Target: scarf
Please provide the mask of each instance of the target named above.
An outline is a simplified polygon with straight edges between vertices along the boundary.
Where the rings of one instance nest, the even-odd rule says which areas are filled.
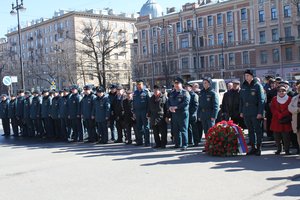
[[[283,96],[285,97],[279,97],[281,96],[277,95],[277,102],[280,104],[285,104],[287,101],[289,97],[288,96],[288,95]]]

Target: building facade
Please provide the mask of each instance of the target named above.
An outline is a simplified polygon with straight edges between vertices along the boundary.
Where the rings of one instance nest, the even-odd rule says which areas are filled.
[[[296,25],[298,18],[296,7],[290,3],[283,3],[283,1],[267,0],[228,0],[230,1],[212,2],[211,1],[183,4],[181,12],[172,12],[168,9],[167,14],[154,18],[149,14],[141,15],[138,19],[136,25],[138,33],[138,70],[149,85],[158,84],[167,84],[169,87],[173,76],[180,76],[186,81],[208,77],[231,79],[243,79],[243,73],[245,69],[250,68],[254,69],[259,77],[269,74],[282,76],[289,79],[294,78],[294,74],[285,75],[285,71],[299,71],[299,50],[298,37],[294,37],[300,29]],[[271,21],[271,10],[274,6],[274,1],[277,8],[277,15],[279,16],[276,21]],[[265,22],[259,22],[261,7],[262,3],[265,10]],[[278,27],[277,37],[277,41],[273,41],[271,35],[273,27]],[[280,51],[278,59],[273,59],[271,55],[274,48]],[[284,12],[297,17],[284,17]],[[261,41],[263,34],[261,31],[265,31],[265,35],[264,42]],[[290,10],[286,11],[285,5],[289,5]],[[289,56],[289,52],[292,52],[293,56]],[[287,55],[290,60],[286,60]]]
[[[61,88],[75,84],[82,86],[86,84],[92,84],[97,85],[102,84],[103,76],[106,76],[107,84],[118,83],[130,88],[131,70],[131,64],[130,43],[132,43],[135,33],[135,28],[134,23],[136,20],[135,16],[123,14],[114,14],[112,10],[90,10],[82,12],[73,11],[69,12],[63,11],[56,12],[53,18],[34,21],[26,27],[21,29],[21,44],[25,78],[25,83],[26,89]],[[20,76],[19,47],[17,31],[13,30],[7,34],[8,48],[9,56],[7,60],[7,64],[10,68],[11,75]],[[89,37],[94,39],[89,43],[86,39]],[[16,83],[15,87],[20,88],[21,84]],[[109,52],[102,53],[106,49],[110,48]],[[105,39],[101,41],[102,35],[106,35]],[[93,56],[96,55],[97,59]]]

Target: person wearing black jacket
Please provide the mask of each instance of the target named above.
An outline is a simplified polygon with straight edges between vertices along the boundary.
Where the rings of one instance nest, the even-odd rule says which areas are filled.
[[[10,134],[10,127],[8,114],[9,104],[9,99],[8,99],[6,94],[2,94],[1,98],[0,109],[0,117],[2,121],[2,125],[4,133],[3,136],[10,136],[11,132]]]
[[[16,116],[16,105],[17,101],[16,99],[16,95],[12,94],[10,98],[9,106],[8,111],[8,118],[10,119],[11,125],[13,132],[13,136],[17,137],[18,136],[19,136],[17,121]]]
[[[116,126],[115,128],[115,114],[112,109],[110,113],[109,123],[109,127],[111,131],[111,139],[113,142],[116,138],[115,131]],[[116,91],[117,86],[114,84],[113,83],[110,87],[110,91],[108,95],[108,98],[110,102],[111,105],[112,103],[115,99],[116,98],[117,90]]]
[[[71,132],[71,129],[70,120],[68,117],[67,108],[67,104],[68,100],[70,97],[69,89],[68,88],[64,88],[63,91],[59,92],[61,93],[61,97],[59,101],[59,114],[58,116],[60,120],[61,130],[61,139],[63,140],[67,140]]]
[[[46,138],[52,138],[53,136],[53,122],[51,116],[50,118],[50,113],[52,101],[52,97],[49,94],[49,90],[45,89],[44,89],[42,93],[43,96],[42,100],[41,109],[41,116],[43,127],[43,137]]]
[[[133,92],[131,91],[127,91],[127,95],[125,99],[124,100],[123,104],[124,108],[124,116],[125,130],[127,143],[125,144],[132,144],[132,127],[135,133],[136,129],[135,131],[135,120],[133,116]]]
[[[59,139],[61,136],[60,137],[61,131],[60,120],[58,116],[59,116],[59,103],[60,97],[58,91],[54,90],[52,92],[54,95],[53,99],[52,97],[52,102],[50,110],[50,115],[52,119],[54,127],[53,128],[53,134],[55,139]]]
[[[33,130],[36,136],[42,136],[43,134],[42,124],[41,119],[41,101],[42,101],[38,91],[34,91],[31,105],[30,110],[30,117],[33,123]]]
[[[18,93],[17,101],[16,106],[16,115],[17,125],[20,129],[20,134],[23,135],[24,127],[24,123],[23,119],[24,115],[24,98],[25,100],[24,94],[25,96],[24,90],[19,90]]]
[[[167,142],[167,125],[165,120],[167,111],[167,97],[161,93],[159,88],[156,84],[154,87],[154,92],[152,96],[150,98],[148,104],[148,114],[147,114],[150,119],[150,125],[154,135],[155,145],[153,148],[166,148]]]
[[[26,91],[25,93],[24,106],[24,113],[23,117],[24,121],[24,128],[23,135],[26,136],[32,137],[35,136],[34,132],[32,119],[30,117],[30,108],[32,104],[32,96],[30,91]]]

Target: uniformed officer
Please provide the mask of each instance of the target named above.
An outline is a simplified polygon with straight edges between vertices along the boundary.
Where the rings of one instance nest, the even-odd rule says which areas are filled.
[[[20,131],[20,135],[23,135],[24,124],[23,120],[24,114],[24,104],[25,94],[24,89],[23,91],[22,89],[18,91],[18,94],[16,108],[16,112],[17,126],[18,126]]]
[[[110,123],[109,126],[111,133],[111,139],[113,142],[116,138],[116,134],[115,132],[116,126],[115,128],[116,123],[115,118],[115,113],[113,113],[113,110],[111,110],[109,122]],[[108,95],[108,99],[109,97],[110,104],[115,100],[117,92],[117,85],[113,84],[110,87],[110,91]]]
[[[215,121],[217,117],[219,106],[219,100],[218,96],[211,86],[212,86],[212,81],[210,78],[206,78],[204,79],[203,80],[203,88],[200,92],[199,99],[198,118],[199,116],[202,123],[202,124],[205,136],[206,138],[209,128],[210,128],[215,125]]]
[[[175,144],[175,148],[181,148],[184,152],[187,148],[188,144],[188,129],[189,115],[189,111],[190,95],[188,91],[184,90],[182,85],[183,81],[180,77],[176,77],[174,81],[174,88],[175,90],[171,92],[169,96],[168,103],[169,109],[171,113],[171,123],[173,131]]]
[[[61,139],[66,141],[70,135],[71,134],[70,119],[69,120],[68,115],[67,110],[68,112],[67,106],[68,98],[69,100],[70,96],[69,88],[64,88],[62,92],[61,90],[61,96],[62,96],[59,101],[59,114],[58,116],[61,122]]]
[[[78,87],[77,85],[73,85],[71,89],[72,93],[67,103],[67,109],[68,117],[70,120],[72,131],[72,132],[69,138],[70,140],[68,141],[72,142],[83,141],[82,126],[80,109],[80,105],[81,97],[78,92]]]
[[[32,119],[30,117],[30,109],[32,102],[32,96],[30,91],[26,91],[25,93],[24,106],[24,113],[23,117],[24,121],[24,135],[26,136],[33,137],[35,135],[34,132]]]
[[[10,118],[11,125],[13,132],[13,136],[15,136],[15,137],[19,136],[18,126],[16,116],[16,107],[17,103],[16,96],[15,94],[11,94],[9,105],[8,114],[9,120]]]
[[[149,92],[144,88],[144,84],[143,80],[138,80],[136,81],[137,85],[137,90],[134,92],[133,97],[133,109],[134,117],[136,120],[137,131],[135,137],[136,135],[136,145],[138,146],[143,145],[143,137],[144,135],[144,140],[145,146],[150,146],[149,125],[149,123],[147,117],[149,98]]]
[[[116,141],[114,142],[117,143],[122,143],[123,141],[123,132],[125,128],[124,119],[124,98],[125,100],[124,94],[124,90],[122,86],[120,85],[118,85],[116,89],[117,89],[117,93],[115,98],[114,99],[111,103],[111,109],[114,114],[114,120],[116,121],[116,125],[118,136]]]
[[[43,98],[42,96],[41,112],[41,116],[43,128],[43,138],[52,138],[53,136],[53,122],[51,117],[50,116],[50,112],[52,101],[52,99],[50,95],[49,96],[49,91],[48,89],[44,89],[42,93]]]
[[[262,123],[265,97],[262,85],[258,82],[256,78],[254,78],[254,70],[248,69],[244,72],[245,80],[243,84],[242,84],[240,96],[240,115],[244,120],[249,132],[249,138],[252,149],[246,155],[250,155],[254,154],[258,156],[262,155],[261,154],[261,146],[263,133],[262,132]]]
[[[124,101],[124,121],[125,125],[126,137],[127,141],[126,144],[132,144],[132,127],[136,133],[136,127],[135,120],[133,117],[133,92],[131,91],[127,91],[126,93],[127,95],[125,100]]]
[[[84,135],[84,141],[87,142],[96,142],[97,140],[97,138],[95,126],[95,121],[92,117],[93,102],[96,97],[92,92],[91,89],[92,89],[90,85],[85,85],[83,88],[84,91],[83,92],[84,96],[81,101],[81,117],[83,121],[84,131],[83,129]]]
[[[97,132],[99,137],[99,139],[98,143],[103,144],[107,144],[108,140],[108,122],[110,118],[110,102],[107,95],[106,96],[104,92],[104,88],[100,87],[97,90],[97,97],[94,99],[92,113],[92,119],[95,119],[96,124],[97,128]]]
[[[167,110],[167,96],[161,93],[159,86],[155,85],[154,84],[153,90],[154,88],[153,94],[150,98],[148,108],[148,116],[150,119],[150,125],[153,132],[155,142],[155,146],[152,148],[166,148],[167,142],[167,126],[165,118],[166,118]]]
[[[4,133],[2,136],[10,136],[11,132],[10,134],[10,126],[8,114],[9,106],[9,99],[8,99],[6,94],[2,94],[1,96],[0,111],[0,117],[2,121],[2,125]]]
[[[51,92],[53,95],[52,102],[50,110],[50,115],[52,119],[53,123],[53,134],[55,139],[57,139],[61,138],[61,129],[60,120],[58,116],[59,114],[59,104],[60,98],[59,94],[57,90],[52,90]]]
[[[33,123],[33,130],[35,135],[37,136],[41,136],[45,135],[43,133],[41,117],[41,102],[42,100],[40,96],[38,91],[36,89],[33,93],[32,103],[30,109],[30,117]]]
[[[201,142],[203,134],[203,128],[202,123],[200,119],[200,116],[198,116],[199,113],[197,108],[197,120],[196,124],[197,128],[196,128],[199,134],[199,143]],[[201,91],[198,83],[193,83],[193,87],[192,88],[194,92],[198,95],[198,102],[199,104],[199,99],[200,91]]]
[[[197,123],[196,125],[198,118],[197,119],[197,114],[199,103],[199,98],[197,94],[192,90],[192,84],[187,83],[185,89],[189,92],[190,96],[189,113],[189,118],[188,137],[188,143],[196,147],[199,145],[200,139],[200,135],[197,129]]]

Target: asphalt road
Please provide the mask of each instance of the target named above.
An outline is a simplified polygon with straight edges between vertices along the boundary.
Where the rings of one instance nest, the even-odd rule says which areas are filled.
[[[285,156],[274,156],[274,147],[265,145],[262,156],[213,157],[207,155],[201,152],[202,147],[189,149],[188,151],[182,152],[171,149],[160,151],[154,150],[149,147],[136,147],[131,145],[119,144],[98,145],[90,144],[73,144],[48,142],[37,140],[5,138],[0,136],[0,200],[89,200],[93,199],[110,200],[169,200],[232,199],[300,199],[300,160],[297,155]]]

